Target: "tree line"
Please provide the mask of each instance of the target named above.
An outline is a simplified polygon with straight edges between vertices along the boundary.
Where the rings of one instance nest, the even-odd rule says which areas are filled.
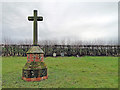
[[[44,51],[44,55],[45,57],[49,56],[53,56],[53,53],[56,53],[57,56],[61,56],[61,52],[62,54],[63,52],[64,56],[119,56],[119,53],[118,53],[120,49],[119,48],[120,46],[118,45],[39,45],[42,50]],[[2,56],[26,56],[26,52],[33,46],[31,45],[7,45],[1,44],[3,45],[0,45],[2,48],[2,52],[0,52]]]

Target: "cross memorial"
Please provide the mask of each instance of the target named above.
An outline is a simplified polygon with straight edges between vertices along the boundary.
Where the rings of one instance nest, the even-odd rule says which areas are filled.
[[[41,16],[37,16],[37,10],[34,10],[34,16],[29,16],[28,19],[29,21],[33,21],[33,45],[37,45],[38,40],[37,36],[38,38],[37,27],[37,21],[43,21],[43,17]]]
[[[33,21],[34,25],[33,23],[33,45],[27,52],[27,62],[23,68],[22,77],[23,80],[28,81],[39,81],[45,79],[49,78],[48,77],[47,71],[47,67],[44,61],[43,62],[44,58],[44,53],[41,48],[37,45],[38,40],[37,25],[37,21],[43,21],[43,17],[41,16],[37,16],[37,10],[34,10],[34,16],[29,16],[28,19],[29,21]]]

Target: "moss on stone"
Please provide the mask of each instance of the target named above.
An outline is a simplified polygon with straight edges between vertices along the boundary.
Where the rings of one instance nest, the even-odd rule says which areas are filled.
[[[27,52],[27,54],[37,54],[35,53],[40,54],[44,54],[43,50],[38,46],[34,46],[30,48]]]
[[[46,64],[44,63],[46,62],[36,62],[34,61],[30,63],[26,63],[23,69],[29,70],[33,69],[31,70],[42,69],[47,68]]]

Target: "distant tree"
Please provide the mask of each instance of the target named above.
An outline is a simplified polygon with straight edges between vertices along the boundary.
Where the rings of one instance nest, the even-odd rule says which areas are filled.
[[[60,45],[65,45],[66,44],[65,39],[61,39],[63,40],[60,40]]]
[[[13,43],[13,42],[10,37],[3,37],[2,40],[3,44],[8,45]]]
[[[51,40],[51,45],[58,45],[58,40]]]
[[[25,45],[32,45],[32,40],[28,39],[25,39],[24,42]]]
[[[23,45],[24,43],[24,41],[22,40],[18,40],[17,44],[19,45]]]
[[[66,44],[67,45],[71,45],[71,40],[68,38],[67,37]]]

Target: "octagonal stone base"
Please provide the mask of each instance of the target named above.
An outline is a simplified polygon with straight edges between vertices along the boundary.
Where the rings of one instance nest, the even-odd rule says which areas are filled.
[[[48,76],[42,76],[44,77],[32,78],[28,78],[22,77],[22,79],[29,82],[30,81],[39,81],[43,80],[48,79]]]
[[[47,67],[45,63],[43,62],[34,62],[34,61],[30,63],[26,63],[23,69],[22,75],[22,79],[26,81],[38,81],[43,80],[48,78],[47,69]]]

